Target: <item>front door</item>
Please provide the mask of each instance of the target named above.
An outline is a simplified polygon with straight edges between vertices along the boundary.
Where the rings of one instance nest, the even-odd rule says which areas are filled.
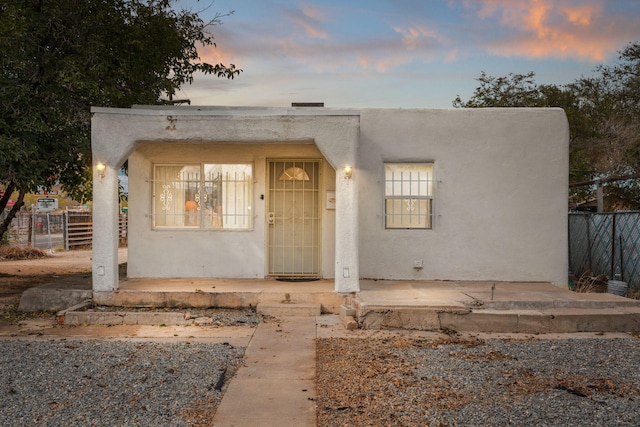
[[[268,230],[268,274],[272,276],[293,277],[311,277],[319,275],[320,252],[319,187],[319,161],[273,161],[269,161],[267,226]]]

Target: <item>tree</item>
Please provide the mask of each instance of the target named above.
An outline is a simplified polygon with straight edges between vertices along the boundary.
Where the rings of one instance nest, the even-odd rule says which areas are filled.
[[[618,113],[629,119],[637,119],[638,114],[640,114],[640,40],[627,45],[623,50],[619,52],[619,63],[613,66],[602,66],[598,67],[602,80],[610,82],[611,92],[615,94],[615,107]]]
[[[134,104],[158,104],[162,95],[172,96],[182,84],[191,82],[196,71],[232,79],[241,72],[235,65],[211,64],[200,61],[197,50],[198,45],[214,45],[213,37],[207,30],[208,25],[220,23],[220,14],[207,24],[195,13],[185,10],[177,12],[171,8],[171,0],[4,0],[0,5],[0,134],[0,184],[6,190],[0,201],[0,212],[5,210],[10,195],[17,190],[19,194],[15,204],[0,227],[0,238],[4,235],[12,219],[23,204],[24,195],[40,186],[48,187],[59,181],[73,196],[81,197],[81,190],[89,188],[90,140],[90,106],[128,107]]]
[[[524,74],[515,74],[511,73],[506,76],[496,77],[488,75],[484,71],[476,80],[480,82],[480,86],[476,88],[472,97],[464,103],[458,95],[453,102],[453,107],[464,108],[505,107],[538,107],[544,105],[545,102],[539,87],[535,82],[535,73],[531,72]]]
[[[496,77],[488,76],[483,71],[477,80],[481,83],[470,99],[464,103],[458,95],[453,102],[454,107],[476,108],[481,107],[562,107],[566,112],[570,130],[570,182],[589,182],[595,178],[604,179],[617,178],[607,185],[606,208],[640,209],[640,180],[617,180],[622,176],[634,176],[640,173],[640,44],[636,42],[628,45],[620,54],[618,63],[612,66],[598,66],[594,77],[580,78],[569,84],[561,86],[536,84],[534,72]],[[594,196],[595,189],[594,185],[572,188],[571,197],[575,200],[584,200]]]
[[[619,54],[618,62],[611,66],[600,65],[596,69],[596,76],[589,78],[580,78],[568,86],[579,95],[580,108],[585,119],[584,129],[589,129],[576,144],[590,163],[590,177],[583,177],[588,180],[595,178],[612,181],[607,184],[604,201],[606,210],[621,209],[640,209],[640,182],[638,178],[628,179],[618,179],[622,177],[637,177],[640,172],[640,42],[628,44]]]

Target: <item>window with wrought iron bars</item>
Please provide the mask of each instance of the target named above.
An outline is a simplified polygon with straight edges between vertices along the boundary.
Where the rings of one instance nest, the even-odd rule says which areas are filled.
[[[432,229],[433,223],[433,164],[419,164],[404,163],[400,164],[385,164],[385,229]]]
[[[246,230],[252,229],[252,193],[253,185],[251,164],[158,164],[154,165],[153,190],[153,227],[157,229],[167,228],[178,229]]]

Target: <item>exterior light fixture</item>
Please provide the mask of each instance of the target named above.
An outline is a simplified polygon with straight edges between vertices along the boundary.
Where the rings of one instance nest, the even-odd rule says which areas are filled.
[[[345,178],[349,179],[353,176],[352,175],[353,170],[351,166],[345,166],[344,169]]]
[[[106,166],[104,163],[98,162],[96,165],[96,169],[100,177],[104,178],[105,176],[105,172]]]

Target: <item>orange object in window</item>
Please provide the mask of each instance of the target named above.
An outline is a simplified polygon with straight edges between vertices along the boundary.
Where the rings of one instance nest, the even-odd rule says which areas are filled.
[[[198,220],[198,204],[194,201],[190,200],[185,203],[185,225],[198,225],[199,221]]]

